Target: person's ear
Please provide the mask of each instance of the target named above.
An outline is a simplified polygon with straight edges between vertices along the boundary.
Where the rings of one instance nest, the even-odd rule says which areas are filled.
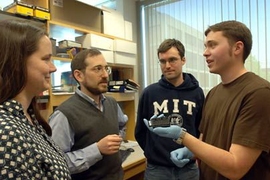
[[[244,47],[244,45],[242,41],[237,41],[234,46],[234,51],[235,55],[240,55],[238,54],[243,53]]]
[[[184,65],[186,62],[186,58],[184,57],[181,58],[182,65]]]
[[[77,70],[74,70],[73,74],[75,79],[79,82],[83,81],[84,77],[84,73],[82,71],[75,69]]]

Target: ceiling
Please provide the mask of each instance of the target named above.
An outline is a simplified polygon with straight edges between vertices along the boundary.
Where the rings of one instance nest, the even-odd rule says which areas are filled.
[[[82,2],[86,4],[87,4],[101,8],[103,6],[108,7],[106,8],[116,9],[116,0],[76,0]]]

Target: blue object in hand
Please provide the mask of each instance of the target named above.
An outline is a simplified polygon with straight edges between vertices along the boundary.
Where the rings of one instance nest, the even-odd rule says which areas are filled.
[[[180,127],[176,125],[171,125],[168,127],[156,127],[154,128],[149,126],[148,121],[147,119],[143,119],[145,124],[149,130],[162,137],[172,138],[173,139],[178,139],[180,136],[182,130],[181,127]],[[164,115],[162,114],[157,117],[157,115],[152,116],[150,119],[155,118],[164,117]]]
[[[191,159],[195,156],[193,154],[188,148],[184,147],[182,148],[180,148],[175,150],[170,153],[170,158],[175,165],[181,168],[187,164],[190,160]]]
[[[145,119],[143,119],[144,122],[148,129],[152,132],[153,132],[153,127],[150,127],[149,124],[149,120]],[[165,115],[162,114],[157,117],[157,115],[153,115],[150,119],[150,120],[154,118],[162,117]]]

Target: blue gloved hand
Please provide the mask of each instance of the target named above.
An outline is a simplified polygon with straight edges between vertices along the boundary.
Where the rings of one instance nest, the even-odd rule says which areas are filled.
[[[150,131],[151,131],[152,133],[154,128],[149,126],[149,121],[147,119],[143,119],[145,124]],[[150,119],[150,120],[154,118],[157,118],[164,117],[164,114],[162,114],[158,116],[157,115],[153,115]]]
[[[188,148],[185,147],[181,148],[175,150],[170,153],[170,158],[175,165],[181,168],[187,164],[187,163],[190,162],[190,158],[191,160],[194,156],[193,154]]]
[[[174,139],[178,139],[182,131],[181,127],[180,127],[176,125],[171,125],[168,127],[160,127],[152,128],[154,127],[149,127],[148,121],[147,119],[143,119],[145,124],[149,130],[162,137],[165,137]],[[151,117],[150,120],[153,118],[156,118],[157,116],[158,115],[155,115]],[[160,116],[159,114],[158,118],[165,116],[162,113]]]
[[[174,139],[178,139],[179,138],[182,131],[181,127],[180,127],[176,125],[171,125],[168,127],[157,127],[153,129],[153,132],[160,136]]]

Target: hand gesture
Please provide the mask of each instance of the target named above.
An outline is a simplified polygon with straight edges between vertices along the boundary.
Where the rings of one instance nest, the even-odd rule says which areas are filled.
[[[181,168],[182,167],[186,165],[190,160],[191,159],[195,156],[193,154],[188,148],[184,147],[182,148],[180,148],[175,150],[170,153],[170,158],[175,165]]]
[[[101,153],[107,155],[113,154],[119,151],[120,146],[123,139],[118,135],[114,134],[115,135],[107,135],[107,136],[103,138],[99,141],[97,143],[98,148]]]

